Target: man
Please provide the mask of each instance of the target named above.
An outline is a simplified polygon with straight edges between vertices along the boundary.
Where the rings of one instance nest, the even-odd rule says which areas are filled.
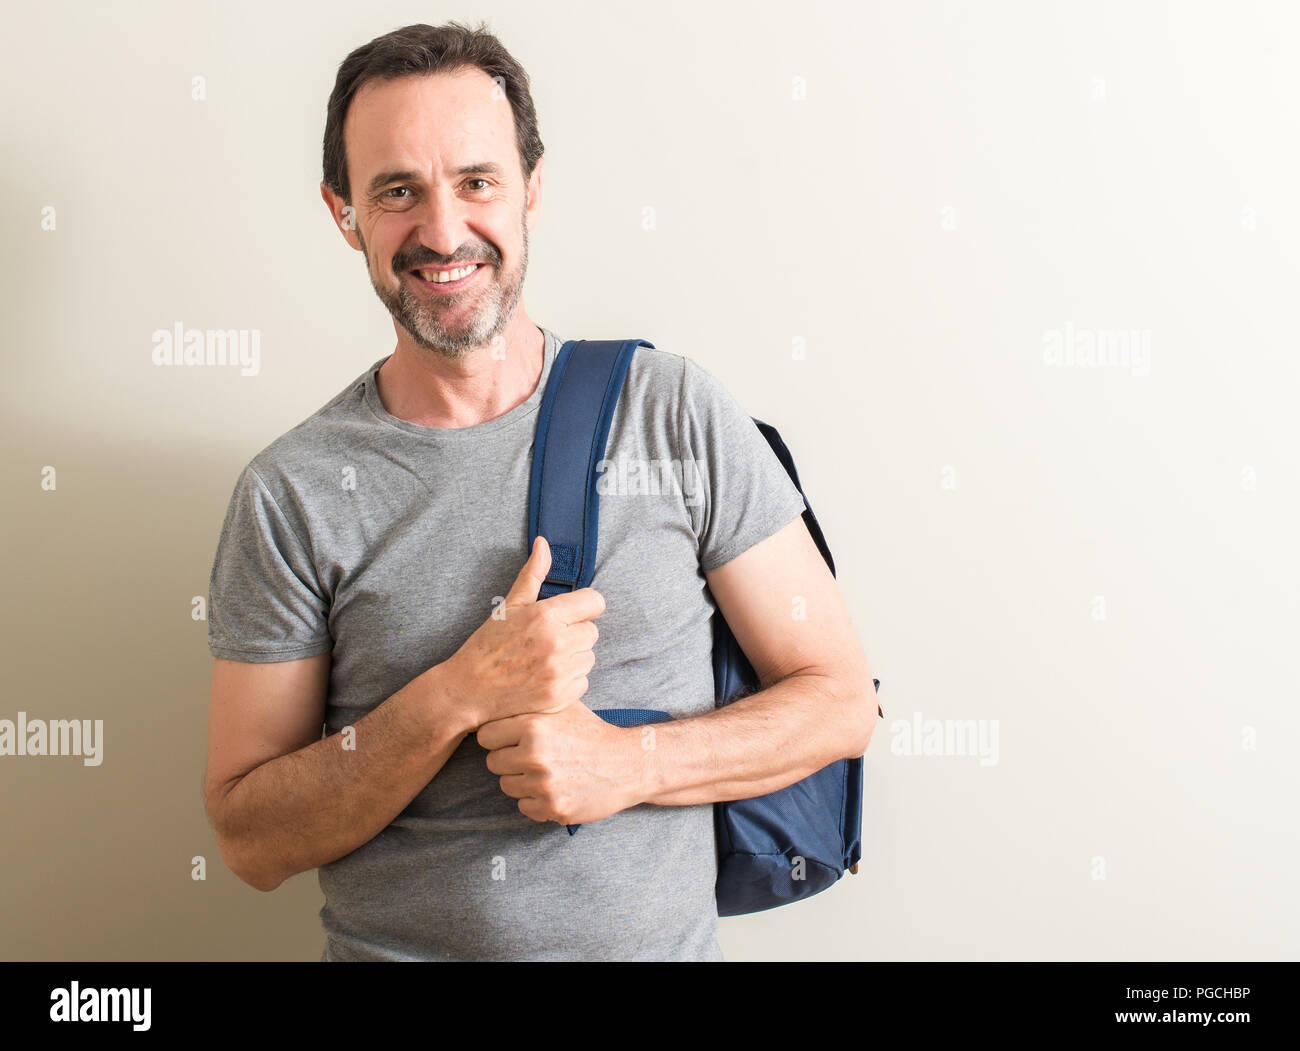
[[[328,112],[321,193],[347,243],[363,253],[373,287],[394,318],[397,346],[318,411],[254,457],[236,484],[212,569],[210,635],[214,667],[206,798],[224,860],[248,884],[268,892],[296,873],[319,868],[326,960],[611,959],[718,960],[712,802],[767,794],[866,748],[876,716],[872,677],[833,579],[801,519],[803,500],[747,415],[715,379],[684,356],[642,346],[633,356],[605,453],[612,465],[682,464],[682,486],[608,485],[602,498],[597,568],[591,587],[538,601],[551,556],[544,537],[526,552],[528,479],[538,406],[561,338],[528,318],[521,296],[529,234],[541,212],[542,148],[525,72],[484,28],[407,26],[359,48],[341,65]],[[714,710],[710,618],[716,601],[761,678],[761,691]],[[648,731],[607,725],[592,708],[655,708],[674,717]]]

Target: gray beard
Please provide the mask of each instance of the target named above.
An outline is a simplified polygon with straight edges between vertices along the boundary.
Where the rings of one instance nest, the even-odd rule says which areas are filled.
[[[444,324],[444,312],[434,303],[417,295],[399,275],[399,286],[395,294],[378,284],[368,264],[369,253],[363,240],[362,245],[372,286],[385,307],[418,346],[457,361],[475,348],[488,344],[507,327],[519,300],[528,261],[528,232],[524,226],[521,262],[516,270],[503,276],[498,268],[493,267],[493,279],[486,289],[476,290],[473,294],[481,297],[480,304],[467,323],[454,325]]]

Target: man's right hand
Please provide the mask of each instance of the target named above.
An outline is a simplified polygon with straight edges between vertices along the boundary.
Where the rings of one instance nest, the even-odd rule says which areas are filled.
[[[588,675],[595,662],[593,648],[599,633],[594,621],[606,608],[601,594],[589,587],[539,600],[538,595],[552,561],[546,538],[540,536],[501,606],[475,631],[445,664],[452,690],[465,701],[476,729],[484,723],[526,713],[555,712],[580,699],[588,689]]]

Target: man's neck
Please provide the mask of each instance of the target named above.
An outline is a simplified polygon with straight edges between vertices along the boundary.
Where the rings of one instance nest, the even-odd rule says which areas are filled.
[[[494,358],[491,347],[481,347],[457,361],[411,343],[403,332],[396,348],[378,371],[377,392],[386,411],[398,419],[432,428],[464,428],[498,418],[528,399],[538,387],[544,362],[545,338],[540,328],[519,312],[502,335],[504,353]]]

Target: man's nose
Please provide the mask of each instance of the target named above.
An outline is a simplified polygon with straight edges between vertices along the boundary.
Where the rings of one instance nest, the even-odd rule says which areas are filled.
[[[417,219],[416,234],[421,244],[433,252],[445,257],[451,257],[467,238],[468,233],[465,222],[464,203],[459,200],[450,186],[438,186],[431,189],[423,200],[416,205]]]

